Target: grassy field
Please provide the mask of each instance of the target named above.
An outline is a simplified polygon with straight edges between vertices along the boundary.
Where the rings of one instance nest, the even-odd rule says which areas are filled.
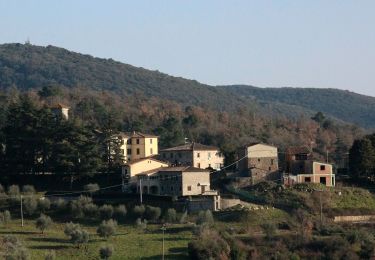
[[[21,227],[20,220],[14,220],[5,227],[0,228],[1,237],[7,234],[12,234],[18,237],[27,248],[31,255],[31,259],[44,259],[45,253],[49,250],[55,250],[56,254],[56,259],[99,259],[99,250],[100,246],[107,243],[113,245],[114,249],[114,256],[110,259],[161,259],[162,249],[162,232],[159,225],[148,225],[147,231],[141,231],[131,225],[119,225],[117,231],[116,235],[111,237],[107,240],[101,238],[96,235],[96,227],[84,226],[82,227],[90,233],[90,240],[88,244],[78,248],[69,242],[68,238],[64,234],[64,224],[60,223],[54,223],[52,227],[43,234],[35,228],[35,222],[31,220],[27,220],[24,227]],[[192,237],[191,227],[186,225],[174,225],[167,228],[165,235],[165,249],[166,259],[187,259],[187,245]]]

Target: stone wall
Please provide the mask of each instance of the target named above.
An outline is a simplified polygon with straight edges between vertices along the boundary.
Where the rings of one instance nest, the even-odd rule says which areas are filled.
[[[335,216],[333,220],[335,221],[333,222],[366,222],[375,221],[375,215],[362,215],[358,216]]]

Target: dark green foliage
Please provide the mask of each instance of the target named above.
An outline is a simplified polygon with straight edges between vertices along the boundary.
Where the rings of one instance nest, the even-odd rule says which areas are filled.
[[[127,210],[125,205],[118,205],[118,206],[114,208],[114,214],[115,218],[119,221],[121,221],[125,220],[127,214]]]
[[[38,208],[40,212],[45,212],[50,209],[51,203],[49,199],[45,197],[44,198],[40,198],[38,201]]]
[[[101,237],[107,238],[115,234],[116,233],[117,225],[117,221],[111,219],[107,221],[104,220],[97,229],[97,234]]]
[[[145,208],[144,205],[138,205],[134,207],[132,212],[135,217],[137,218],[141,218],[145,212]]]
[[[68,222],[65,226],[64,232],[66,236],[70,237],[70,240],[74,245],[75,243],[78,247],[83,244],[88,242],[89,240],[89,233],[86,231],[81,229],[80,225],[79,224],[75,224],[71,222],[69,224]]]
[[[266,222],[266,223],[261,224],[261,228],[262,228],[265,235],[266,239],[271,240],[269,239],[273,239],[276,234],[277,228],[275,224],[270,222]]]
[[[36,213],[38,206],[38,201],[35,197],[31,196],[33,197],[26,197],[23,201],[24,212],[28,215],[30,215],[30,216]]]
[[[156,221],[160,218],[161,214],[161,209],[159,207],[155,207],[147,206],[146,205],[145,216],[147,220]]]
[[[101,219],[107,220],[111,218],[112,218],[114,211],[113,207],[114,206],[105,204],[99,208],[99,211]]]
[[[91,197],[81,196],[78,199],[71,201],[70,206],[71,213],[74,218],[83,218],[85,213],[84,210],[88,204],[92,204],[92,199]]]
[[[177,213],[175,209],[174,208],[170,208],[168,209],[164,212],[163,219],[166,223],[175,223],[177,220]]]
[[[370,139],[368,138],[363,138],[365,139],[355,140],[350,150],[349,157],[350,173],[354,176],[359,177],[364,176],[369,177],[373,177],[375,166],[375,149]]]
[[[8,210],[4,210],[6,211],[0,212],[0,224],[7,225],[11,220],[11,215],[9,211]]]
[[[90,183],[84,186],[84,190],[90,194],[92,197],[92,194],[100,190],[100,186],[96,183]]]
[[[106,245],[102,246],[99,250],[99,254],[101,259],[105,259],[106,260],[110,258],[113,254],[113,252],[114,250],[112,245]]]
[[[41,230],[42,234],[47,229],[53,224],[52,220],[49,216],[42,214],[41,214],[39,218],[36,221],[36,228]]]
[[[192,241],[188,245],[188,250],[190,258],[193,259],[205,260],[208,259],[228,259],[230,252],[230,248],[227,242],[214,230],[208,229],[204,229],[198,237],[197,240]]]
[[[30,195],[35,194],[35,190],[34,186],[30,185],[24,185],[22,188],[22,193],[28,195]]]
[[[212,225],[214,223],[214,219],[211,211],[209,210],[205,210],[207,211],[201,211],[198,213],[198,217],[196,222],[198,225],[205,224]]]

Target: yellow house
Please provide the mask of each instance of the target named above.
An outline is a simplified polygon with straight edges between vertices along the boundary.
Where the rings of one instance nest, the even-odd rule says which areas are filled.
[[[143,159],[133,160],[129,162],[122,167],[122,173],[125,178],[128,179],[143,173],[149,171],[163,167],[169,167],[168,163],[163,162],[155,159],[153,158],[141,158]]]
[[[118,136],[121,142],[120,151],[124,158],[124,162],[128,162],[156,155],[158,154],[158,136],[140,133],[141,132],[134,132],[130,134],[124,133],[120,133]]]

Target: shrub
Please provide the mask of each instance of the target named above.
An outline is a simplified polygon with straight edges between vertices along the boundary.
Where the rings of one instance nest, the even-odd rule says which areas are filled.
[[[215,230],[209,229],[205,229],[199,236],[197,240],[193,241],[188,244],[188,252],[191,259],[205,260],[208,259],[229,259],[230,249],[228,244]]]
[[[84,217],[84,213],[83,209],[85,208],[85,205],[93,203],[92,202],[92,198],[85,196],[80,196],[77,200],[73,200],[70,205],[71,213],[74,218],[80,218]]]
[[[39,211],[43,213],[49,209],[50,209],[51,204],[49,199],[44,197],[38,200],[38,207]]]
[[[266,237],[266,239],[270,239],[269,240],[273,238],[276,234],[277,228],[275,224],[270,222],[265,223],[261,224],[261,227]]]
[[[42,234],[43,234],[45,230],[49,228],[52,224],[53,223],[51,218],[49,216],[42,214],[41,214],[39,218],[36,221],[36,228],[40,230],[41,230]]]
[[[115,207],[114,212],[114,216],[115,216],[117,220],[124,220],[126,216],[127,212],[127,210],[125,206],[125,205],[117,205],[119,206]]]
[[[145,220],[141,221],[143,220],[140,218],[138,218],[135,223],[137,228],[143,230],[145,230],[147,227],[147,221]]]
[[[133,209],[133,214],[136,216],[134,217],[141,218],[145,212],[145,209],[144,205],[138,205],[140,206],[135,206]]]
[[[35,214],[36,211],[38,206],[38,202],[35,197],[26,197],[23,201],[23,205],[25,213],[31,216],[31,215]]]
[[[84,205],[83,210],[84,214],[89,217],[97,217],[99,211],[98,206],[93,203],[89,203],[89,204]]]
[[[105,204],[99,208],[99,211],[101,219],[105,219],[107,220],[111,218],[112,218],[114,210],[112,205]]]
[[[104,220],[97,229],[97,234],[101,237],[107,238],[115,234],[116,232],[117,226],[117,222],[114,220],[111,219],[107,221]]]
[[[30,195],[32,195],[36,193],[35,189],[33,185],[24,185],[22,188],[22,190],[23,194]]]
[[[181,216],[179,220],[179,223],[182,224],[186,223],[187,221],[188,214],[186,210]]]
[[[165,213],[163,218],[166,223],[172,223],[176,222],[177,218],[177,214],[175,209],[173,208],[169,208]]]
[[[150,220],[155,221],[159,219],[161,215],[161,209],[159,207],[155,207],[147,206],[145,210],[145,213],[146,219]]]
[[[26,260],[30,258],[30,256],[27,250],[26,250],[18,239],[18,238],[12,235],[7,235],[3,237],[2,246],[3,246],[5,259],[11,259]]]
[[[102,246],[99,250],[99,254],[101,259],[105,259],[106,260],[110,258],[113,254],[113,246],[111,245],[106,245]]]
[[[58,198],[58,199],[52,202],[52,208],[58,212],[64,212],[67,208],[68,203],[66,202],[67,201],[61,198]]]
[[[90,183],[84,186],[84,190],[90,194],[90,196],[94,195],[92,194],[100,190],[100,188],[98,184],[94,183]]]
[[[205,210],[207,211],[201,211],[198,213],[198,217],[196,223],[199,225],[203,224],[207,224],[210,225],[214,223],[214,219],[211,211],[209,210]]]
[[[49,250],[45,255],[45,260],[52,260],[56,259],[56,254],[54,250]]]
[[[9,211],[8,210],[4,210],[6,211],[0,213],[0,219],[1,223],[5,224],[4,225],[8,224],[11,220],[11,215]]]
[[[10,187],[9,185],[8,192],[8,196],[10,197],[10,201],[14,203],[18,203],[20,199],[20,190],[18,185],[11,185]]]
[[[83,244],[88,242],[89,238],[89,233],[86,231],[81,229],[81,228],[79,224],[75,224],[71,222],[69,223],[67,223],[64,230],[65,235],[67,235],[72,243],[77,245],[78,247]]]

